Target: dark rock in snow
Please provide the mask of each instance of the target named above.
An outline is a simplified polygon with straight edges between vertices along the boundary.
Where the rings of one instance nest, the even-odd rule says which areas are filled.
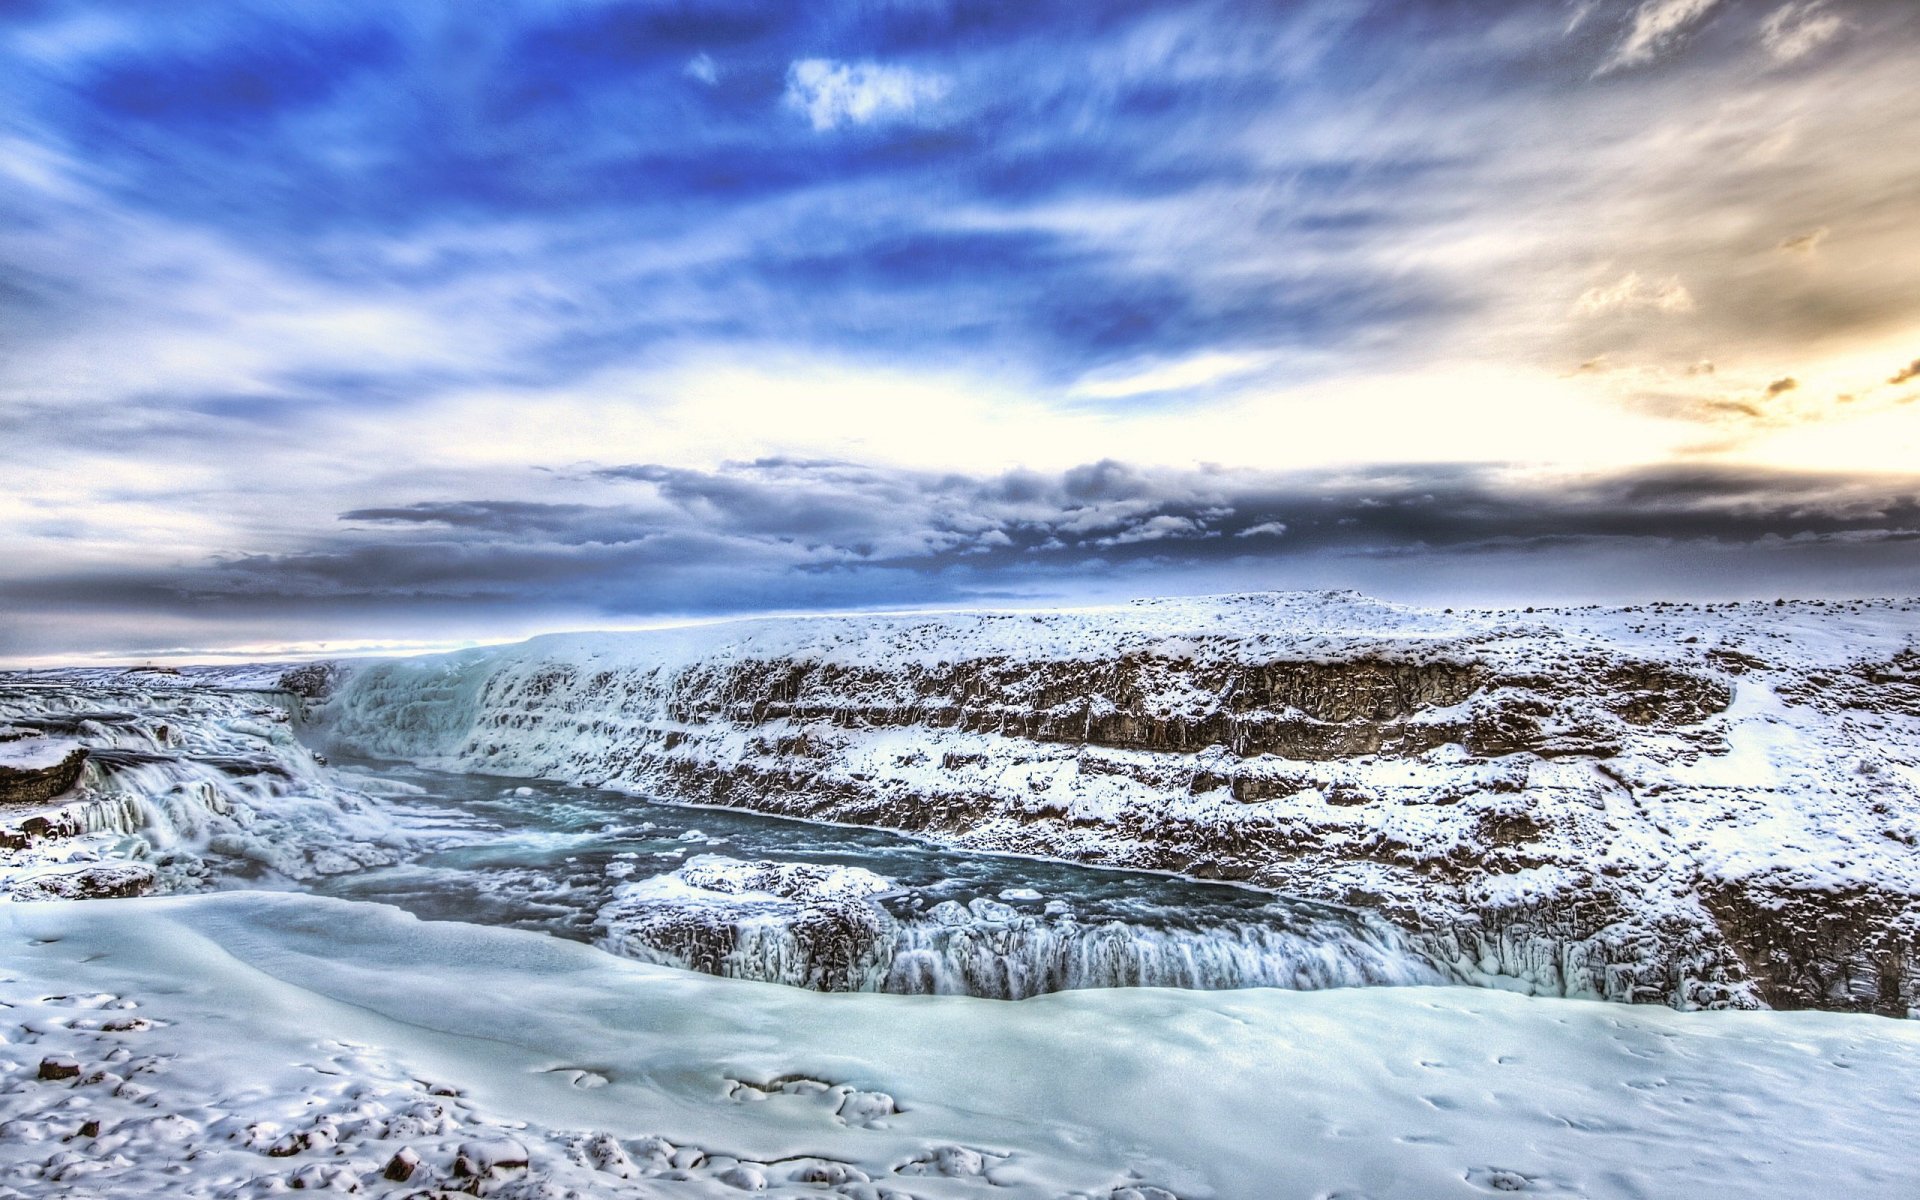
[[[383,1175],[388,1181],[405,1182],[412,1178],[421,1165],[421,1160],[418,1154],[409,1147],[403,1147],[393,1155],[384,1168]]]
[[[152,866],[139,862],[104,862],[52,869],[26,877],[13,885],[8,894],[17,901],[126,898],[145,894],[155,881],[156,873]]]
[[[81,1067],[75,1059],[66,1055],[50,1055],[42,1059],[38,1071],[38,1079],[44,1081],[60,1081],[78,1078],[81,1072]]]

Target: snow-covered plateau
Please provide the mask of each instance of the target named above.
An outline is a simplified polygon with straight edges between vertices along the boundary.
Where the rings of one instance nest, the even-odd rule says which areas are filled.
[[[1087,611],[776,619],[569,637],[415,659],[173,672],[82,669],[0,677],[0,1198],[239,1197],[317,1190],[418,1200],[777,1196],[1087,1200],[1422,1200],[1506,1193],[1599,1198],[1914,1195],[1920,1123],[1920,1024],[1920,942],[1920,603],[1863,602],[1434,613],[1334,593],[1152,602]]]

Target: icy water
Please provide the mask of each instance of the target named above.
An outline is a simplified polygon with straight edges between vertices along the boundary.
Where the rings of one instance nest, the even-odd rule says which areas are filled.
[[[631,795],[544,782],[434,772],[404,764],[340,763],[347,779],[393,795],[382,798],[407,824],[445,836],[444,848],[399,865],[332,877],[313,886],[324,894],[390,903],[430,920],[456,920],[544,931],[650,961],[824,990],[959,994],[1015,999],[1052,991],[1119,986],[1314,988],[1446,982],[1388,923],[1368,914],[1236,887],[1166,876],[948,850],[886,831],[800,822],[729,810],[655,804]]]

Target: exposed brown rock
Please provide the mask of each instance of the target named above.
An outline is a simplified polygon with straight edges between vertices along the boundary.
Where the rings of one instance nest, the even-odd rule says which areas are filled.
[[[72,789],[78,782],[87,760],[88,750],[76,745],[57,761],[44,766],[16,766],[0,761],[0,805],[23,805],[44,804]],[[14,746],[28,744],[15,741]]]

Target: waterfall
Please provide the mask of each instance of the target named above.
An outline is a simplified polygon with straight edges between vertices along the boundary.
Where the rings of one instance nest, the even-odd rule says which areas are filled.
[[[990,901],[976,900],[964,908],[949,900],[936,908],[930,919],[899,923],[890,968],[881,990],[898,993],[962,994],[1012,1000],[1062,990],[1142,986],[1209,990],[1260,987],[1310,990],[1334,987],[1439,983],[1445,979],[1390,928],[1360,916],[1335,910],[1305,918],[1291,911],[1268,922],[1231,922],[1208,928],[1170,929],[1112,921],[1085,923],[1063,916],[1034,918]]]
[[[831,868],[835,878],[800,879],[775,873],[777,864],[746,863],[707,854],[674,873],[623,886],[600,914],[603,947],[629,957],[731,977],[826,990],[955,995],[1014,1000],[1062,990],[1146,986],[1205,990],[1264,987],[1304,990],[1338,987],[1445,983],[1449,979],[1391,927],[1363,913],[1276,901],[1259,920],[1234,920],[1207,927],[1177,928],[1118,920],[1083,922],[1065,914],[1031,915],[991,900],[944,901],[921,915],[895,916],[882,905],[887,882],[859,868]],[[878,882],[863,889],[847,885],[848,872]]]
[[[160,688],[118,681],[106,683],[17,686],[0,693],[0,726],[56,735],[85,746],[90,756],[74,790],[52,803],[8,815],[0,827],[5,881],[24,880],[46,869],[113,861],[146,865],[149,891],[195,890],[223,877],[302,879],[396,861],[411,841],[380,808],[326,769],[292,734],[289,697],[264,693]]]

